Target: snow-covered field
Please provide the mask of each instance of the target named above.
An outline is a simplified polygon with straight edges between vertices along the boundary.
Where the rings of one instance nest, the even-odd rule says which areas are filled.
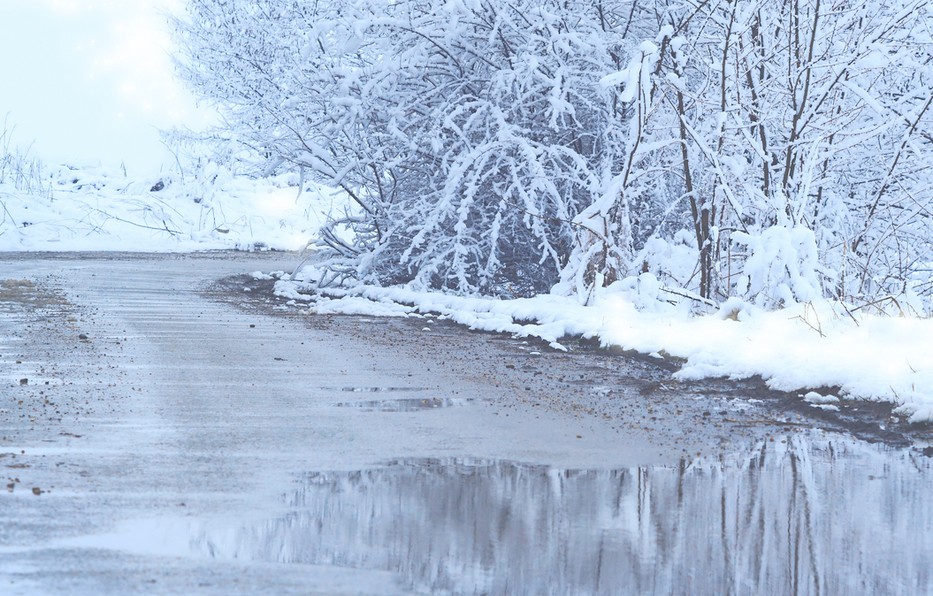
[[[798,304],[771,313],[734,299],[706,315],[691,314],[688,302],[673,303],[651,274],[617,283],[596,294],[587,306],[570,297],[551,295],[511,300],[446,295],[407,288],[354,287],[328,291],[328,296],[312,296],[316,271],[310,266],[294,275],[282,274],[276,292],[297,302],[307,302],[314,312],[387,316],[438,315],[476,329],[540,337],[559,349],[562,336],[578,335],[663,358],[685,359],[677,378],[763,376],[773,388],[799,392],[813,407],[832,408],[836,398],[888,401],[899,406],[898,412],[916,422],[933,421],[933,320],[899,314],[897,306],[889,303],[887,316],[827,302]],[[195,178],[170,175],[131,180],[120,171],[59,169],[49,179],[49,188],[27,194],[8,185],[0,185],[0,251],[137,251],[176,252],[221,249],[268,249],[301,250],[311,243],[327,215],[345,207],[340,195],[308,184],[299,196],[297,176],[258,180],[231,175],[222,169],[205,171]]]
[[[18,191],[10,184],[0,184],[0,251],[131,251],[176,252],[218,249],[254,250],[258,249],[301,250],[311,241],[332,209],[344,203],[330,191],[307,183],[299,197],[298,176],[285,175],[269,179],[256,179],[232,175],[223,168],[207,168],[196,176],[185,177],[176,173],[139,178],[127,177],[122,171],[102,168],[82,169],[62,167],[45,176],[42,187],[32,183],[33,192]]]

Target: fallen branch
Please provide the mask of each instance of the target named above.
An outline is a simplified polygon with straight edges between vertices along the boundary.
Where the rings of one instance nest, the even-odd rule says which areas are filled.
[[[661,287],[661,291],[672,294],[698,302],[714,308],[719,308],[719,304],[711,300],[691,293],[684,290],[677,290],[665,287]]]
[[[162,222],[164,227],[156,227],[142,224],[118,217],[96,208],[92,208],[91,210],[101,214],[108,218],[137,227],[150,230],[162,232],[165,231],[172,235],[181,235],[180,231],[170,229],[165,221]]]

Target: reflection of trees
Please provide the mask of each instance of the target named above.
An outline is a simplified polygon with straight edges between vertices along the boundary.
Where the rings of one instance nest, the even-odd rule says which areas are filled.
[[[463,459],[399,461],[371,470],[312,474],[290,499],[294,511],[283,518],[239,530],[226,540],[202,535],[203,547],[220,556],[389,570],[402,574],[414,587],[436,591],[499,593],[919,593],[931,587],[929,569],[933,563],[933,520],[928,503],[933,481],[929,460],[908,452],[895,452],[845,441],[796,437],[787,443],[769,442],[740,457],[663,467],[622,470],[564,470],[507,462]]]

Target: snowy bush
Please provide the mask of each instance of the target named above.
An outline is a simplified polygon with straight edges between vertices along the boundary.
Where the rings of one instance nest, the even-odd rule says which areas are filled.
[[[306,170],[322,181],[342,187],[359,205],[358,215],[333,222],[333,229],[347,226],[357,234],[352,245],[325,231],[324,239],[337,254],[333,265],[359,277],[389,283],[412,281],[428,287],[513,294],[546,292],[569,262],[584,270],[594,262],[604,276],[629,264],[628,212],[619,197],[618,171],[626,141],[625,107],[617,91],[598,87],[599,78],[618,69],[622,53],[616,33],[630,11],[617,14],[600,2],[579,10],[556,0],[525,0],[515,3],[426,1],[391,3],[362,0],[354,3],[209,1],[191,2],[191,20],[179,24],[189,81],[224,105],[241,141],[268,158],[270,170],[284,166]],[[569,257],[583,243],[583,256]],[[581,211],[599,202],[580,220]]]
[[[748,252],[741,274],[735,283],[735,291],[737,295],[761,307],[772,308],[790,304],[817,300],[822,297],[818,272],[820,268],[814,234],[807,228],[799,226],[790,229],[783,226],[772,226],[756,236],[738,232],[732,234],[732,241],[739,248],[745,247]]]
[[[652,273],[669,285],[682,288],[691,285],[691,280],[696,274],[697,250],[691,234],[684,229],[675,233],[672,239],[668,240],[658,236],[653,236],[646,241],[637,257],[637,262],[641,264],[641,271]]]

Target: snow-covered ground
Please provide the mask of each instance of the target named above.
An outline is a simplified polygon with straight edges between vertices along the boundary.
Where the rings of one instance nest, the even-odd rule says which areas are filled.
[[[826,302],[798,304],[771,313],[734,299],[707,315],[692,314],[687,303],[670,304],[672,298],[649,273],[605,288],[584,305],[574,298],[552,295],[512,300],[454,296],[402,288],[357,287],[330,291],[328,296],[312,296],[316,271],[309,267],[294,275],[283,275],[276,292],[297,302],[308,302],[313,312],[403,316],[432,313],[476,329],[540,337],[560,348],[559,339],[570,334],[599,339],[604,344],[685,361],[678,378],[763,376],[773,388],[799,392],[814,408],[833,408],[836,398],[888,401],[900,406],[898,412],[916,422],[933,421],[933,320],[899,315],[896,305],[890,303],[887,316]],[[234,176],[221,169],[204,171],[197,177],[174,175],[133,180],[114,170],[74,170],[62,168],[50,176],[48,189],[31,193],[18,192],[9,184],[0,187],[0,251],[140,251],[173,252],[221,249],[267,249],[301,250],[313,241],[327,214],[340,211],[346,203],[334,192],[307,184],[299,196],[297,175],[260,180]]]
[[[254,250],[259,249],[301,250],[312,240],[330,212],[344,204],[334,192],[307,183],[299,196],[298,176],[285,175],[270,179],[257,179],[232,175],[223,168],[209,167],[196,176],[173,173],[142,178],[128,177],[119,169],[81,169],[62,167],[44,176],[41,188],[34,181],[31,193],[15,189],[12,184],[0,184],[0,251],[131,251],[176,252],[218,249]]]

